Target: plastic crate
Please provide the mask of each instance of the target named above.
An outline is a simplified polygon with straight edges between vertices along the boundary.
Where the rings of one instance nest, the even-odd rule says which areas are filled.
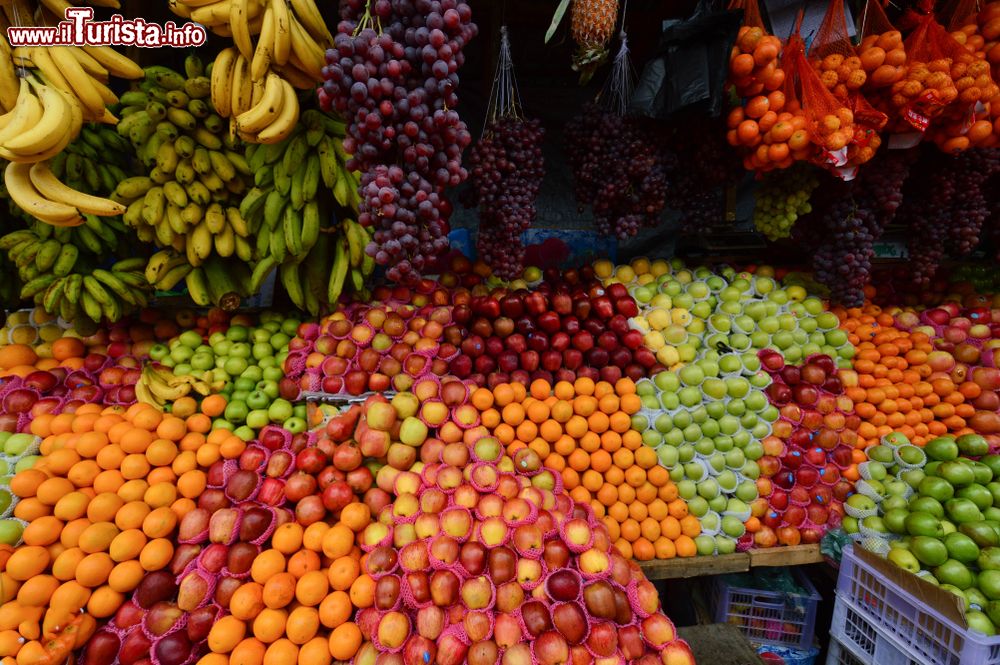
[[[759,589],[740,586],[739,576],[725,575],[714,578],[710,599],[715,612],[715,622],[728,623],[737,626],[751,642],[757,644],[783,645],[808,651],[813,643],[816,612],[821,597],[808,579],[797,569],[792,569],[792,574],[798,586],[804,589],[805,593],[788,593],[778,590]]]
[[[901,652],[904,659],[877,658],[869,662],[888,665],[915,663],[922,665],[1000,665],[1000,636],[990,637],[963,627],[895,583],[856,555],[852,546],[844,550],[837,588],[838,598],[831,632],[842,641],[856,645],[855,653],[876,655],[876,651],[868,648],[868,642],[878,643],[886,640]]]
[[[879,655],[885,659],[888,655],[888,660],[877,661],[870,657],[863,657],[859,655],[847,644],[842,643],[839,639],[832,636],[829,643],[825,665],[881,665],[881,663],[900,662],[892,660],[893,656],[892,651],[888,654],[882,650]]]
[[[899,644],[879,627],[869,621],[865,614],[841,597],[837,597],[831,628],[831,638],[830,649],[827,660],[827,665],[929,665],[916,659],[906,652],[905,646]],[[834,642],[840,648],[835,655]]]

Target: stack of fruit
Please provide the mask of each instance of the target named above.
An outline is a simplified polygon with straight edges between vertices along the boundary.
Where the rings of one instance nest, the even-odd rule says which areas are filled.
[[[472,403],[481,414],[481,422],[515,459],[539,460],[548,468],[560,473],[564,487],[575,502],[590,506],[607,529],[613,543],[624,556],[640,560],[693,556],[696,552],[693,538],[700,534],[697,518],[690,515],[666,469],[659,465],[654,449],[643,445],[642,436],[630,426],[641,408],[641,400],[631,379],[623,378],[612,384],[581,377],[574,382],[560,381],[553,386],[543,380],[535,380],[528,389],[520,383],[500,384],[491,389],[478,387],[472,394]]]
[[[989,447],[983,438],[975,435],[934,438],[921,449],[911,446],[905,436],[892,433],[883,444],[869,449],[864,492],[851,497],[855,513],[868,515],[848,527],[868,536],[863,543],[886,555],[889,561],[957,595],[965,605],[965,617],[971,629],[994,636],[1000,623],[1000,536],[998,531],[1000,486],[995,479],[1000,471],[1000,456],[988,454]]]
[[[221,394],[223,411],[210,415],[221,419],[246,441],[256,438],[257,432],[271,423],[280,424],[288,431],[298,433],[307,429],[304,406],[293,406],[291,401],[298,393],[282,396],[283,365],[288,351],[289,342],[299,326],[299,321],[265,314],[261,318],[259,326],[230,325],[225,332],[213,332],[206,341],[198,332],[185,331],[167,345],[157,344],[149,350],[150,358],[177,377],[191,377],[210,386],[213,392]],[[147,367],[143,375],[143,382],[150,392],[142,391],[140,397],[160,407],[189,393],[191,384],[187,382],[171,382],[169,377],[159,373],[160,379],[154,376],[155,368]]]
[[[766,507],[758,517],[761,527],[753,536],[758,547],[772,544],[793,545],[819,542],[826,530],[838,526],[843,516],[843,502],[854,490],[853,484],[842,475],[850,470],[855,462],[865,460],[862,451],[855,455],[858,438],[856,431],[860,421],[855,414],[852,401],[845,395],[832,358],[824,355],[811,356],[800,366],[786,364],[778,353],[764,350],[761,354],[763,365],[774,381],[766,390],[772,404],[780,409],[781,418],[774,423],[772,435],[763,441],[765,456],[758,461],[762,478],[766,480]]]
[[[0,432],[0,505],[0,543],[13,546],[20,543],[24,528],[28,523],[15,515],[16,507],[20,499],[10,487],[12,476],[33,467],[39,458],[38,453],[41,439],[28,433]]]

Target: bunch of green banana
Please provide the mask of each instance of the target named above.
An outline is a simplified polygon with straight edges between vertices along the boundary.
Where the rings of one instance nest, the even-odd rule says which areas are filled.
[[[158,291],[171,291],[183,281],[192,300],[199,306],[217,306],[229,312],[239,307],[242,298],[252,295],[256,290],[250,289],[251,271],[248,263],[238,259],[226,259],[216,256],[211,256],[201,265],[197,267],[190,265],[186,256],[168,248],[158,251],[149,259],[144,271],[144,279]]]
[[[256,238],[256,262],[250,284],[251,290],[257,290],[272,270],[279,269],[283,285],[296,306],[315,315],[323,306],[337,302],[349,274],[351,287],[362,290],[366,276],[371,274],[375,264],[362,252],[369,239],[366,230],[348,218],[357,215],[357,180],[345,167],[347,156],[342,147],[345,127],[343,123],[317,110],[310,109],[303,112],[301,122],[285,141],[264,145],[252,144],[247,147],[247,160],[255,177],[255,183],[242,200],[240,211]],[[336,213],[345,218],[343,222],[332,221]],[[347,260],[340,262],[340,255],[348,256]],[[356,244],[362,251],[353,251]]]
[[[22,285],[19,295],[21,299],[31,300],[47,312],[72,323],[80,314],[96,323],[105,320],[113,323],[135,309],[147,306],[150,288],[142,272],[146,264],[146,258],[138,257],[119,260],[105,270],[89,252],[81,252],[78,246],[64,235],[60,238],[63,229],[40,224],[38,230],[24,229],[0,236],[0,247],[15,266]]]
[[[128,206],[124,219],[126,224],[133,227],[141,240],[184,253],[192,266],[199,267],[214,253],[222,258],[235,256],[245,263],[253,259],[253,248],[247,224],[240,215],[238,206],[251,181],[251,171],[243,155],[239,139],[228,133],[228,123],[217,114],[209,99],[211,83],[197,56],[191,55],[185,62],[185,75],[161,66],[147,67],[145,79],[136,89],[122,95],[121,120],[117,127],[118,134],[129,139],[148,175],[128,178],[119,182],[112,198]]]
[[[135,385],[136,397],[138,401],[148,404],[162,410],[169,404],[189,394],[193,391],[199,395],[206,396],[223,388],[223,383],[212,384],[209,376],[199,379],[191,375],[176,376],[167,366],[146,364],[143,369],[139,380]]]

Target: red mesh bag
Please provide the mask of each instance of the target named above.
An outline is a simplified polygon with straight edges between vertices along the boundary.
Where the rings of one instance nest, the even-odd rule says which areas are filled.
[[[767,31],[759,7],[758,0],[731,0],[726,8],[729,10],[741,10],[744,12],[743,21],[743,27],[755,27]]]
[[[832,0],[829,4],[816,36],[810,47],[809,58],[824,85],[840,100],[846,101],[851,92],[859,90],[865,83],[867,76],[850,40],[847,25],[843,0]]]
[[[907,57],[901,32],[894,27],[887,16],[880,0],[867,0],[861,16],[861,29],[862,39],[858,49],[859,58],[867,76],[863,89],[867,92],[884,89],[901,80],[906,74]]]
[[[842,166],[846,161],[846,149],[854,135],[854,122],[853,113],[844,102],[838,100],[822,82],[819,75],[809,62],[805,50],[805,46],[798,32],[801,19],[801,13],[795,31],[786,45],[782,59],[782,68],[786,71],[785,92],[786,100],[797,100],[807,121],[806,128],[812,141],[822,149],[818,162],[825,165]],[[786,102],[786,108],[794,108],[795,104]]]
[[[779,90],[784,82],[784,74],[779,65],[781,41],[767,32],[760,14],[757,0],[733,0],[728,9],[743,9],[744,19],[731,53],[729,72],[729,80],[740,97],[749,97]]]

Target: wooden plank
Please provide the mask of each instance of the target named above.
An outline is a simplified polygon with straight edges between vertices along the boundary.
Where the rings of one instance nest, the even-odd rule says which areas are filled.
[[[682,627],[678,629],[679,636],[686,640],[690,646],[696,662],[714,665],[759,665],[763,662],[745,636],[737,627],[727,624],[710,624]]]
[[[648,580],[655,580],[687,578],[742,572],[746,572],[755,567],[777,567],[794,566],[820,563],[824,561],[818,544],[754,550],[726,555],[708,556],[639,562]]]
[[[748,571],[750,567],[750,557],[745,553],[734,553],[725,555],[692,557],[688,558],[677,558],[669,560],[655,560],[639,563],[648,579],[652,580],[675,579],[715,575]]]
[[[819,543],[794,546],[769,548],[749,551],[751,567],[778,567],[804,565],[824,562],[824,558],[820,551]]]

